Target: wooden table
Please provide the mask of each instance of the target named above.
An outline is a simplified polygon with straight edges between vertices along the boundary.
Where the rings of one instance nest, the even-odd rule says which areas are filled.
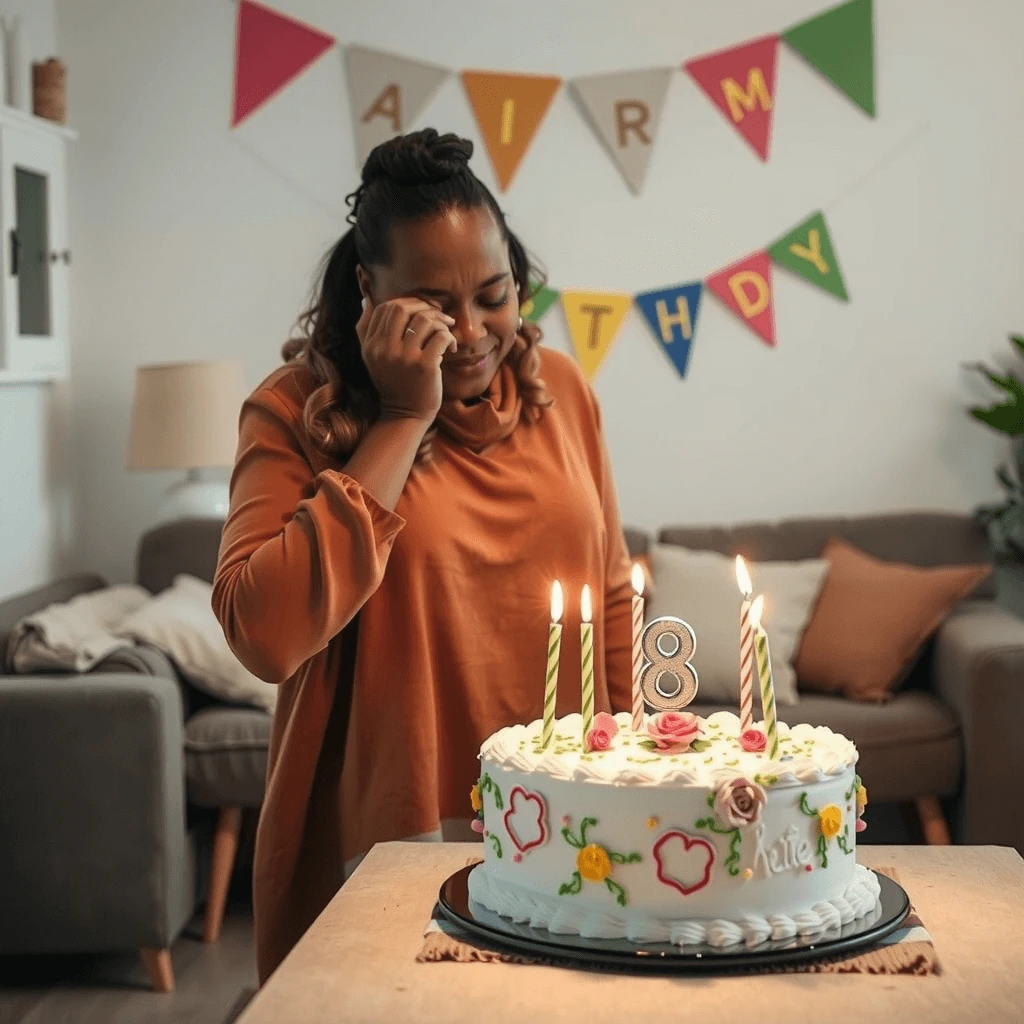
[[[859,847],[858,859],[867,865],[894,866],[932,936],[943,968],[942,976],[766,975],[743,977],[647,977],[495,963],[414,962],[441,882],[481,849],[478,844],[389,843],[376,846],[244,1013],[239,1024],[291,1024],[295,1022],[371,1022],[437,1024],[545,1024],[550,1021],[622,1024],[674,1020],[776,1024],[852,1022],[989,1024],[1024,1021],[1024,862],[1014,850],[997,847]]]

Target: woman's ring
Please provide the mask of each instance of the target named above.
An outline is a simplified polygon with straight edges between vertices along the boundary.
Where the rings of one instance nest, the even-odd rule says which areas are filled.
[[[411,333],[415,333],[415,328],[410,327],[403,333],[407,334]]]

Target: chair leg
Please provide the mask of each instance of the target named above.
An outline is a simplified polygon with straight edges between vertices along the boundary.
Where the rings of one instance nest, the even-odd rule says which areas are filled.
[[[950,845],[952,841],[949,829],[938,798],[931,796],[917,798],[915,802],[926,844],[932,845]]]
[[[152,948],[144,947],[139,949],[139,953],[153,987],[157,992],[168,993],[174,991],[174,976],[170,948]]]
[[[220,808],[214,837],[209,890],[204,919],[203,942],[217,942],[223,919],[229,886],[236,856],[242,817],[242,808],[234,806]]]

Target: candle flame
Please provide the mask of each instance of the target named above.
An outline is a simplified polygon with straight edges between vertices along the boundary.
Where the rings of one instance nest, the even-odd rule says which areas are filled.
[[[752,603],[750,611],[750,617],[753,628],[756,630],[761,627],[761,622],[764,606],[764,599],[763,595],[759,595]]]
[[[736,556],[736,577],[739,588],[744,597],[749,598],[752,591],[752,582],[745,562],[742,556]]]
[[[551,621],[557,623],[560,619],[563,613],[564,604],[562,588],[560,582],[556,580],[553,584],[551,598]]]
[[[637,561],[632,567],[632,573],[631,575],[633,588],[636,594],[642,596],[645,585],[645,580],[643,568]]]
[[[583,622],[587,623],[591,622],[592,616],[592,607],[591,594],[589,585],[584,585],[581,596],[581,617]]]

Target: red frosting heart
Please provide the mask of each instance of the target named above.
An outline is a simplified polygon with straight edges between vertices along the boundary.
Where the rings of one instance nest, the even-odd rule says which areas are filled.
[[[672,887],[685,896],[689,895],[703,888],[709,883],[716,853],[714,846],[704,838],[691,836],[679,830],[672,830],[664,833],[653,846],[653,854],[657,867],[657,877],[662,883]],[[662,861],[662,853],[665,845],[674,840],[680,840],[686,853],[696,846],[705,849],[707,856],[702,877],[692,885],[687,885],[668,874]]]
[[[510,793],[508,808],[504,815],[505,828],[512,842],[521,853],[542,845],[548,838],[546,819],[547,808],[544,798],[539,794],[529,792],[520,786],[514,786]],[[512,827],[511,819],[516,809],[516,797],[519,796],[535,805],[536,809],[538,834],[536,838],[531,838],[525,842],[516,833]]]

